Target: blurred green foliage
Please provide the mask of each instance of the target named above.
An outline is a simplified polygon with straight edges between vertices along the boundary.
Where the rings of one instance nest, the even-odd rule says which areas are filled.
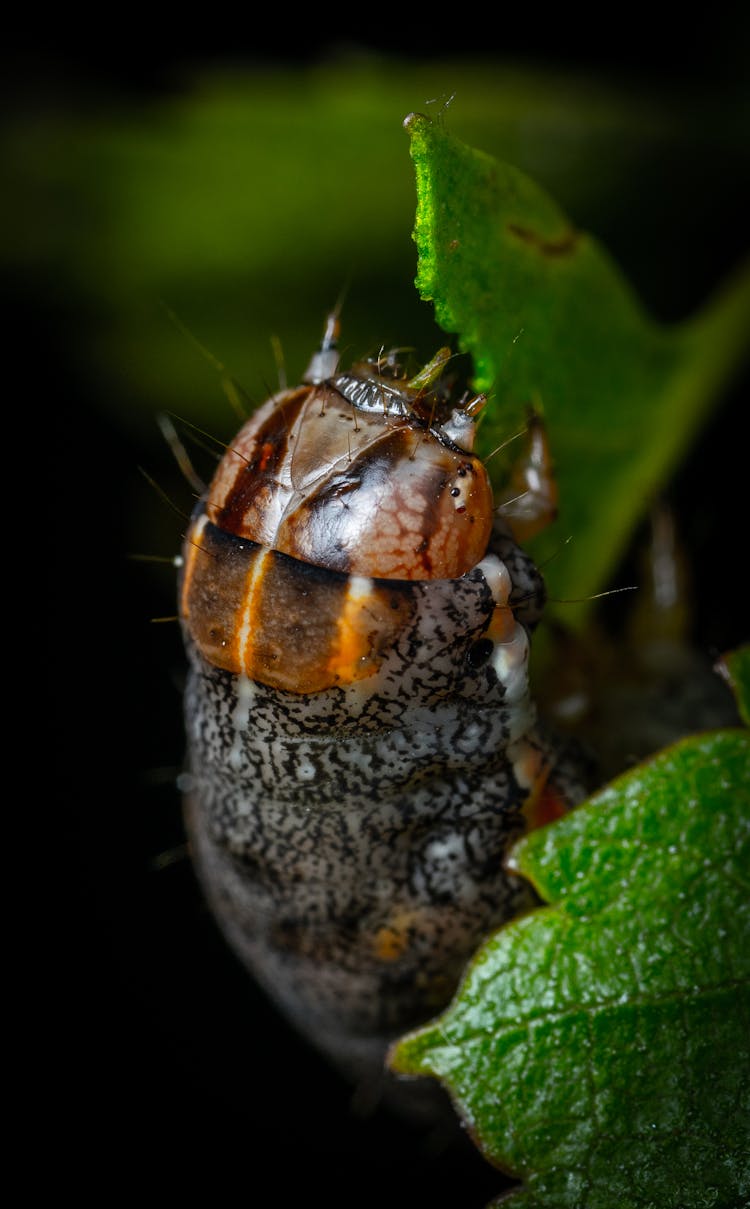
[[[731,109],[699,98],[639,95],[591,81],[473,61],[407,63],[365,57],[292,69],[198,72],[173,94],[125,102],[95,93],[19,105],[6,124],[3,156],[7,175],[0,252],[5,265],[66,318],[71,352],[95,384],[101,406],[111,410],[116,423],[128,426],[161,407],[220,429],[226,414],[215,376],[158,305],[163,299],[258,400],[276,380],[270,335],[281,339],[292,379],[301,372],[327,310],[345,289],[344,338],[354,356],[388,343],[416,345],[423,358],[435,351],[431,309],[418,302],[412,286],[417,260],[411,240],[415,203],[413,173],[401,120],[414,109],[437,115],[449,93],[456,97],[442,119],[457,137],[527,171],[565,207],[577,225],[595,232],[613,251],[658,313],[685,314],[732,261],[733,186],[745,153],[740,117]]]
[[[190,495],[172,464],[153,419],[158,411],[172,411],[226,442],[237,424],[213,365],[169,318],[163,302],[241,384],[253,402],[260,402],[279,381],[271,337],[280,340],[290,382],[298,379],[320,334],[325,312],[344,294],[342,355],[356,357],[385,346],[410,346],[426,360],[445,339],[413,286],[417,266],[412,234],[416,203],[414,175],[402,119],[416,109],[436,117],[460,139],[524,170],[561,204],[577,227],[590,231],[609,249],[656,318],[680,319],[692,312],[736,264],[744,247],[747,193],[738,188],[747,168],[748,142],[744,115],[731,96],[683,87],[663,90],[473,58],[423,61],[346,55],[302,66],[199,67],[185,72],[172,89],[129,95],[90,81],[47,92],[34,81],[5,114],[2,155],[5,172],[0,258],[23,315],[33,364],[39,324],[55,332],[46,371],[60,389],[47,402],[67,441],[82,449],[88,439],[90,408],[100,409],[114,441],[122,437],[180,506],[189,511]],[[130,550],[174,552],[180,525],[142,482],[122,499]]]

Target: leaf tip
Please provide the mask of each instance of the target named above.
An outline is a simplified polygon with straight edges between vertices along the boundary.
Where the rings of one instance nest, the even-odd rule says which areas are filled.
[[[745,724],[750,726],[750,644],[745,644],[722,656],[715,665],[715,670],[727,683],[734,694],[740,715]]]
[[[396,1075],[409,1076],[429,1075],[434,1073],[425,1056],[430,1046],[433,1032],[432,1026],[427,1025],[404,1036],[392,1043],[386,1054],[386,1067]]]
[[[526,860],[529,835],[533,834],[533,832],[527,835],[523,835],[515,841],[505,857],[503,863],[506,870],[514,875],[523,877],[530,880],[530,872]]]
[[[404,129],[411,133],[423,123],[430,123],[430,119],[425,115],[415,111],[408,114],[403,121],[403,125]]]
[[[403,122],[403,127],[408,133],[410,140],[410,148],[412,157],[417,159],[428,151],[432,144],[436,127],[431,118],[424,114],[415,111],[408,114]]]
[[[413,1038],[412,1034],[393,1043],[387,1050],[385,1061],[386,1068],[397,1075],[414,1074],[414,1063],[410,1048],[410,1043]]]

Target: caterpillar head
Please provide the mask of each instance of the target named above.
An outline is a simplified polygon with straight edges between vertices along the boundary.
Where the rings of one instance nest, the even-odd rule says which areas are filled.
[[[494,627],[498,643],[516,630],[508,600],[516,582],[498,563],[493,493],[485,467],[472,451],[476,418],[485,401],[483,395],[454,404],[443,374],[451,352],[443,348],[419,374],[409,378],[394,355],[358,363],[345,373],[337,368],[336,324],[331,322],[321,349],[314,355],[301,386],[276,393],[247,421],[223,457],[207,495],[194,515],[187,541],[182,589],[182,617],[191,640],[208,663],[274,688],[305,694],[367,681],[371,691],[405,693],[404,668],[423,659],[435,674],[446,660],[444,693],[463,683],[477,637]],[[375,673],[389,673],[379,685]]]
[[[451,353],[443,349],[417,377],[408,380],[393,358],[358,363],[348,372],[338,372],[326,343],[312,360],[303,385],[274,395],[248,420],[223,458],[209,492],[206,509],[210,522],[223,531],[327,570],[386,579],[411,580],[455,578],[469,571],[484,556],[492,526],[493,500],[488,474],[473,452],[474,420],[484,398],[453,407],[438,376]]]

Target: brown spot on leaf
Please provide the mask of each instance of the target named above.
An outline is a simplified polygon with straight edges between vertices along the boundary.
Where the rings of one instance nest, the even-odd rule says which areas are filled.
[[[556,239],[547,239],[535,232],[516,223],[508,223],[507,228],[514,236],[533,247],[545,256],[555,257],[569,254],[575,249],[578,239],[578,233],[571,228],[564,234]]]

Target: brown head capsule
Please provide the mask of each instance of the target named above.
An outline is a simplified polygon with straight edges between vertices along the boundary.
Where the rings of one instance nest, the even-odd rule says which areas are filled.
[[[245,424],[222,461],[208,496],[207,515],[218,528],[317,566],[344,573],[403,580],[455,578],[470,570],[485,553],[492,523],[492,491],[484,466],[472,453],[473,423],[443,424],[438,415],[429,422],[430,394],[377,372],[377,366],[363,364],[346,374],[276,394]],[[460,428],[461,446],[448,435]]]

